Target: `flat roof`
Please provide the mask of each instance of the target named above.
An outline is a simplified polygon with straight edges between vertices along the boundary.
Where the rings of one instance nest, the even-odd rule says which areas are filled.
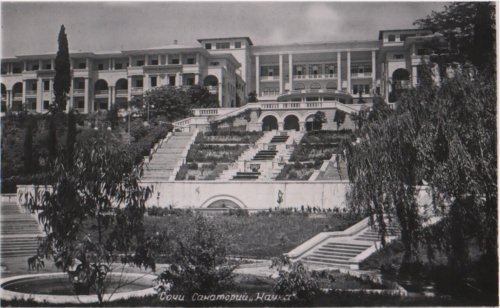
[[[242,36],[240,37],[225,37],[213,38],[209,38],[197,39],[197,41],[201,43],[201,42],[205,41],[224,40],[243,39],[245,40],[250,44],[248,45],[253,45],[253,43],[250,38],[251,37],[246,37]]]

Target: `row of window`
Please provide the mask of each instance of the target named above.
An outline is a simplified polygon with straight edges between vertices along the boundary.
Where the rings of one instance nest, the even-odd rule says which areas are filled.
[[[214,44],[216,45],[215,46],[211,43],[205,43],[205,49],[209,49],[209,51],[213,47],[215,47],[215,49],[230,49],[230,42],[218,42]],[[237,41],[238,42],[234,42],[234,49],[238,49],[242,48],[242,46],[241,42]]]

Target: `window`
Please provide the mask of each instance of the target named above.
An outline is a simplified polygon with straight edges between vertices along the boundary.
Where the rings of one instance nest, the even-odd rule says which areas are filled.
[[[141,88],[143,87],[143,80],[141,79],[137,79],[136,82],[136,87]]]
[[[151,64],[152,65],[158,65],[159,63],[158,58],[154,59],[152,59]]]
[[[85,89],[85,83],[83,81],[79,81],[78,84],[78,89]]]
[[[220,43],[216,43],[216,49],[229,49],[230,47],[230,43],[228,42],[222,42]]]
[[[396,36],[394,35],[388,35],[388,41],[390,42],[394,42],[396,40]]]
[[[212,44],[210,43],[206,43],[205,46],[206,49],[212,49]]]
[[[144,66],[144,60],[137,60],[136,65],[137,66]]]
[[[85,100],[78,100],[76,104],[78,109],[84,109],[85,104],[84,101]]]
[[[156,87],[157,85],[157,78],[158,77],[154,76],[150,78],[150,83],[152,87]]]
[[[100,63],[98,65],[98,70],[104,70],[104,64]]]
[[[210,62],[210,65],[213,66],[218,66],[221,64],[218,62]]]
[[[196,59],[191,57],[189,58],[187,58],[187,64],[196,64]]]
[[[32,83],[31,88],[34,92],[35,91],[37,90],[37,83]]]
[[[78,64],[78,69],[86,69],[86,62],[81,62],[79,63]]]
[[[194,77],[188,77],[186,80],[187,85],[191,86],[194,85],[195,85],[195,81]]]
[[[179,64],[180,62],[179,58],[175,58],[171,59],[171,64]]]
[[[169,85],[174,86],[175,86],[176,82],[176,77],[174,76],[169,76]]]
[[[49,91],[50,89],[50,84],[49,80],[45,80],[43,81],[44,91]]]
[[[274,75],[274,71],[273,68],[269,68],[268,71],[268,76],[271,77]]]
[[[117,69],[118,70],[123,68],[123,64],[121,63],[115,63],[115,69]]]
[[[430,54],[429,50],[424,48],[419,48],[417,51],[417,55],[426,55]]]
[[[18,74],[22,73],[22,69],[19,67],[13,67],[13,74]]]
[[[234,48],[238,49],[241,48],[241,42],[237,41],[239,42],[235,42],[235,44]]]
[[[38,64],[34,64],[36,65],[33,65],[32,70],[34,70],[34,71],[39,69],[39,65]]]
[[[404,55],[402,54],[394,54],[393,57],[393,59],[404,59]]]
[[[335,74],[335,67],[332,65],[330,65],[329,68],[329,74]]]
[[[43,109],[49,109],[49,104],[50,104],[48,100],[44,100],[43,103]]]
[[[48,64],[45,64],[45,69],[50,70],[52,68],[50,63],[46,63]]]

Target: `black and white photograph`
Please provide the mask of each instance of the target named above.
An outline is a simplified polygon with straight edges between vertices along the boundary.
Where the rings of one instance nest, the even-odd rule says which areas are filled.
[[[1,1],[0,6],[1,37],[0,303],[2,307],[412,307],[499,306],[497,159],[497,2],[364,1]]]

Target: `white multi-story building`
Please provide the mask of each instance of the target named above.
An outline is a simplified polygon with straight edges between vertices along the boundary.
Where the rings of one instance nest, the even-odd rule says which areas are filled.
[[[418,82],[418,71],[428,53],[424,43],[434,35],[428,30],[405,29],[380,31],[378,40],[362,41],[306,43],[275,45],[254,45],[248,37],[198,39],[199,45],[189,46],[175,44],[155,48],[109,52],[70,52],[72,80],[68,107],[87,113],[109,108],[115,103],[143,95],[149,89],[163,85],[180,86],[198,85],[207,87],[210,92],[217,95],[220,108],[238,107],[246,103],[246,97],[249,92],[255,91],[260,102],[307,102],[336,100],[345,104],[370,102],[374,94],[387,98],[395,86],[415,86]],[[55,53],[51,54],[23,55],[1,59],[1,79],[2,109],[19,110],[24,109],[35,112],[45,112],[54,99],[53,86]]]

